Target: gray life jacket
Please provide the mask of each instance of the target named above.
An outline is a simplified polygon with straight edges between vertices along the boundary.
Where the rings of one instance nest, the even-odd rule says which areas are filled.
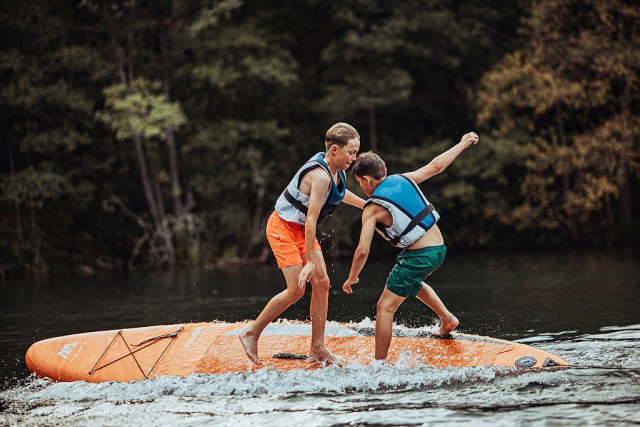
[[[299,190],[300,184],[305,174],[314,169],[320,167],[324,169],[328,174],[331,180],[331,186],[327,191],[323,199],[323,204],[318,219],[318,224],[332,213],[342,201],[346,193],[346,176],[343,170],[338,170],[338,183],[335,182],[326,162],[324,161],[325,153],[321,152],[315,155],[310,159],[299,169],[276,202],[275,209],[279,217],[286,221],[292,222],[304,225],[306,221],[310,197]]]

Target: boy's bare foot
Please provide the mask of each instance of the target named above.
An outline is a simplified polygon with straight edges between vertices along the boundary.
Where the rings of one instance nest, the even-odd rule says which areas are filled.
[[[242,344],[247,355],[252,362],[258,365],[262,364],[261,363],[258,353],[257,344],[258,340],[257,337],[249,335],[246,330],[239,333],[239,338]]]
[[[310,349],[309,356],[310,360],[315,362],[324,364],[329,365],[335,365],[342,366],[340,358],[338,358],[323,346],[321,347],[313,347]]]
[[[451,315],[452,316],[442,319],[441,320],[441,326],[439,330],[439,335],[446,335],[450,333],[458,326],[459,322],[459,321],[455,316]]]

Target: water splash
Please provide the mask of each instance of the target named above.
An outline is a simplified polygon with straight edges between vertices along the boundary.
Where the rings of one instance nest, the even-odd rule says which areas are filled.
[[[27,402],[31,405],[91,402],[117,402],[150,401],[167,396],[191,397],[214,396],[236,396],[275,395],[297,393],[333,393],[378,392],[392,390],[414,390],[460,384],[468,382],[487,382],[493,380],[500,369],[487,367],[435,369],[422,364],[409,353],[405,353],[396,364],[376,362],[369,366],[351,365],[345,368],[333,367],[312,371],[305,370],[281,371],[266,369],[249,372],[222,374],[195,374],[184,378],[171,376],[126,383],[110,382],[96,384],[83,382],[61,383],[30,377],[24,384],[0,394],[0,398],[16,402]]]
[[[432,423],[467,424],[472,416],[475,423],[500,425],[531,424],[552,419],[561,424],[611,424],[621,420],[631,423],[640,422],[637,409],[640,397],[637,385],[640,380],[640,326],[622,328],[608,328],[597,334],[566,337],[537,345],[546,350],[561,354],[577,365],[591,365],[589,369],[570,369],[522,372],[507,368],[482,367],[437,369],[423,365],[409,352],[403,353],[395,364],[377,361],[368,366],[350,365],[344,368],[330,367],[313,371],[278,371],[270,369],[218,375],[198,374],[185,377],[165,377],[128,383],[58,383],[31,377],[0,393],[0,425],[187,425],[208,424],[237,426],[244,425],[280,425],[287,424],[313,426],[344,424],[376,424],[382,419],[401,425],[422,424],[427,419]],[[365,317],[358,326],[371,327],[374,321]]]

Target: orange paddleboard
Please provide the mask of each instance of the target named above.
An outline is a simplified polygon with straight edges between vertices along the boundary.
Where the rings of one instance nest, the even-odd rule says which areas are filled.
[[[169,375],[185,376],[195,373],[226,373],[268,368],[283,370],[314,369],[321,367],[304,356],[310,345],[311,326],[307,323],[289,322],[272,323],[264,331],[259,342],[259,353],[263,365],[255,366],[249,361],[237,336],[249,323],[212,322],[157,326],[76,334],[48,339],[34,343],[26,353],[27,367],[32,373],[58,381],[85,381],[89,382],[130,381]],[[413,329],[395,329],[388,360],[397,361],[401,354],[408,354],[416,363],[437,367],[499,366],[529,368],[568,366],[567,362],[558,356],[527,345],[493,338],[457,333],[444,338],[434,336],[427,332]],[[342,357],[347,364],[369,365],[373,360],[374,350],[373,329],[351,324],[329,324],[326,328],[325,344],[333,353]]]

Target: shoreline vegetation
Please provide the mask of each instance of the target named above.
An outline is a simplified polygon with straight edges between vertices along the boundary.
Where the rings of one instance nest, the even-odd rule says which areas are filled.
[[[552,246],[547,245],[512,247],[495,247],[478,249],[468,248],[458,248],[447,256],[452,257],[464,257],[470,254],[477,256],[512,256],[525,255],[536,256],[536,254],[545,256],[555,253],[564,255],[577,256],[592,253],[597,255],[608,256],[637,257],[640,252],[640,245],[608,246],[583,245],[579,246],[565,244]],[[84,278],[132,277],[165,270],[153,265],[137,265],[132,270],[122,265],[112,264],[104,261],[96,260],[96,264],[87,264],[54,266],[40,271],[32,271],[28,274],[23,276],[16,276],[6,275],[4,271],[0,271],[0,282],[19,280],[36,281],[59,278]],[[276,264],[274,257],[270,256],[265,259],[250,258],[244,259],[237,257],[212,259],[195,264],[180,264],[167,274],[179,274],[183,272],[213,270],[228,271],[267,267],[272,263],[275,268]],[[336,264],[343,265],[346,271],[351,260],[350,255],[333,256],[329,254],[326,261],[332,265]],[[391,262],[396,254],[379,248],[373,262]]]
[[[323,147],[323,133],[330,124],[345,120],[360,131],[363,150],[382,154],[391,173],[420,166],[456,142],[465,132],[476,131],[483,142],[473,154],[457,160],[445,176],[434,178],[427,189],[438,211],[458,228],[446,232],[448,244],[457,251],[639,247],[640,233],[640,6],[630,1],[567,0],[434,2],[423,0],[395,3],[378,0],[338,3],[309,0],[294,2],[224,0],[215,2],[95,0],[28,0],[0,3],[0,125],[0,280],[63,274],[92,275],[108,271],[124,274],[151,269],[174,271],[191,266],[268,263],[272,259],[264,235],[266,221],[294,169]],[[357,246],[358,211],[342,206],[342,212],[322,225],[320,232],[333,237],[323,247],[329,258],[342,259]],[[351,176],[347,186],[360,194]]]

